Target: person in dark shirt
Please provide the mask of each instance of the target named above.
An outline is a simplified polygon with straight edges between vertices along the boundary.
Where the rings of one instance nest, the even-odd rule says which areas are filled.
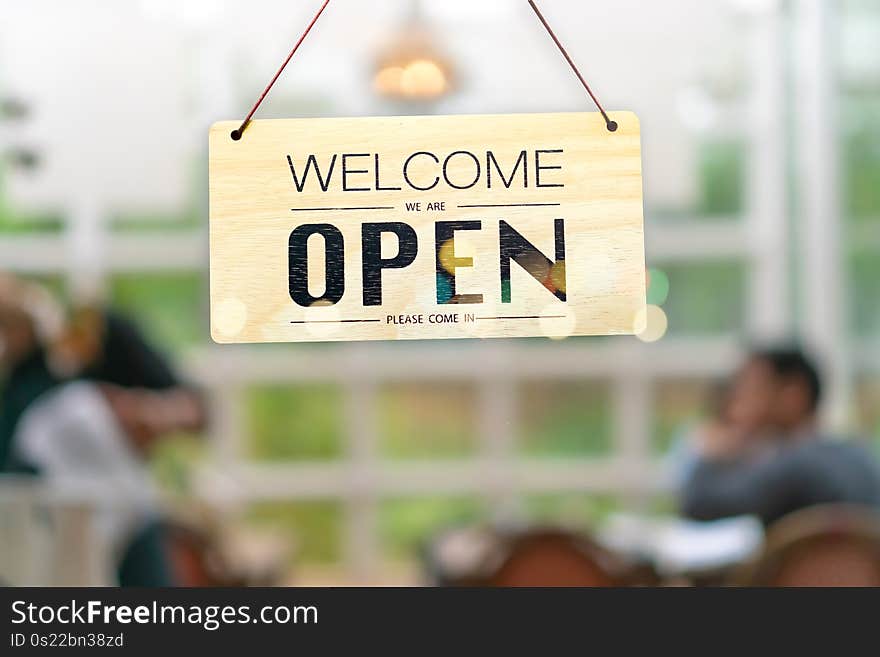
[[[92,312],[95,317],[93,325],[100,336],[100,349],[86,366],[81,376],[86,379],[110,383],[127,388],[140,388],[156,390],[169,390],[180,386],[181,382],[168,363],[145,339],[137,327],[128,319],[112,311]]]
[[[205,424],[205,406],[199,392],[182,382],[164,357],[148,343],[134,323],[117,313],[109,310],[88,309],[80,311],[77,322],[79,338],[70,340],[76,347],[55,350],[66,355],[59,358],[68,362],[67,369],[77,371],[77,378],[100,384],[109,403],[131,439],[143,451],[148,451],[155,439],[176,431],[200,431]]]
[[[0,278],[0,372],[7,372],[0,396],[0,472],[39,474],[37,467],[20,459],[14,446],[16,431],[25,413],[48,393],[69,382],[79,380],[91,381],[98,385],[121,428],[136,450],[145,455],[159,438],[175,431],[199,431],[205,424],[205,406],[199,393],[179,380],[168,363],[145,339],[133,323],[112,311],[89,309],[73,314],[66,323],[59,308],[48,293],[39,286],[3,274]],[[134,538],[119,567],[119,584],[135,586],[157,586],[173,584],[170,568],[165,557],[161,524],[152,524]]]
[[[199,392],[180,381],[166,359],[151,346],[132,322],[113,311],[89,308],[75,312],[65,323],[60,309],[41,287],[4,274],[0,279],[0,373],[7,372],[0,396],[0,472],[18,468],[12,447],[15,430],[22,415],[36,400],[59,385],[74,380],[88,380],[99,385],[127,435],[143,451],[147,451],[158,437],[177,431],[199,431],[205,424],[205,405]]]
[[[804,354],[795,348],[754,351],[734,377],[722,415],[716,423],[703,431],[697,458],[690,468],[681,492],[681,512],[686,516],[700,521],[740,515],[756,515],[767,525],[796,510],[815,505],[837,503],[880,506],[880,472],[870,452],[855,441],[835,440],[821,434],[816,427],[816,417],[821,395],[821,380],[816,368]]]

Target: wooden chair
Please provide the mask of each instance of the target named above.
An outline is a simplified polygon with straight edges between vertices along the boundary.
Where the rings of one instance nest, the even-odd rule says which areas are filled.
[[[869,508],[838,505],[830,505],[806,509],[793,513],[778,521],[768,529],[766,544],[760,556],[735,575],[731,584],[740,586],[809,587],[838,586],[880,586],[880,514]]]
[[[486,586],[511,587],[607,587],[631,584],[625,573],[626,567],[612,555],[598,546],[586,537],[560,530],[550,529],[537,529],[513,535],[506,540],[503,555],[492,570],[479,584]]]
[[[232,587],[275,586],[284,581],[288,551],[282,542],[269,536],[264,546],[269,547],[255,558],[230,549],[230,540],[215,527],[200,527],[179,522],[167,522],[166,527],[167,550],[178,586],[193,587]]]

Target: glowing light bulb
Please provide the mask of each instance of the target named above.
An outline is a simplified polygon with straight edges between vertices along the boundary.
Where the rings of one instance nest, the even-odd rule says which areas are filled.
[[[441,95],[447,90],[447,80],[445,72],[436,62],[425,59],[417,59],[408,64],[402,73],[400,81],[400,88],[405,96],[420,98],[433,98]]]
[[[374,88],[377,93],[384,95],[399,95],[401,92],[401,80],[404,70],[402,66],[387,66],[378,71],[374,78]]]

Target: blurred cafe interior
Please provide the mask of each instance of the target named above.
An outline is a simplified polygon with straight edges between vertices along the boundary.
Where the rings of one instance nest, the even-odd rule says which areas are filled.
[[[637,111],[642,126],[648,295],[648,327],[637,336],[219,346],[211,341],[208,324],[207,131],[214,121],[242,118],[320,5],[319,0],[250,0],[245,10],[228,0],[30,0],[4,3],[0,32],[0,542],[0,582],[6,585],[667,585],[880,584],[880,106],[880,4],[875,0],[541,0],[541,8],[607,108]],[[592,105],[525,0],[333,0],[262,108],[258,118],[592,111]]]

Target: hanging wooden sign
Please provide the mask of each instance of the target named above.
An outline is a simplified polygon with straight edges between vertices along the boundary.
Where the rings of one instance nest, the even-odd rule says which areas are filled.
[[[210,131],[210,236],[211,332],[216,342],[286,342],[630,334],[642,330],[645,313],[645,271],[639,122],[634,113],[612,113],[619,129],[610,133],[602,116],[591,113],[268,120],[251,123],[242,139],[232,140],[233,122],[216,123]]]

